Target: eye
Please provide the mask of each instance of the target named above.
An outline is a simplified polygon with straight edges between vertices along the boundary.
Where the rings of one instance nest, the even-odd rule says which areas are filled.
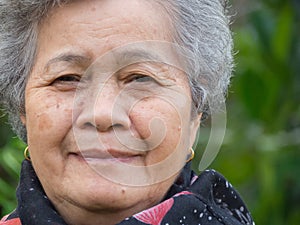
[[[79,75],[67,74],[69,75],[64,75],[57,78],[56,78],[54,82],[79,82],[81,78]]]
[[[137,82],[156,82],[155,79],[150,76],[142,74],[134,74],[131,76],[130,77],[127,82],[134,82],[132,81]]]
[[[68,75],[63,75],[59,77],[56,78],[51,84],[51,86],[53,86],[59,90],[64,91],[68,91],[75,90],[78,86],[80,82],[81,78],[79,75],[73,74],[66,74]]]

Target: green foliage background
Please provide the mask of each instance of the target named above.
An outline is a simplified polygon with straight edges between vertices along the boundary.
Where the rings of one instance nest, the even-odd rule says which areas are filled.
[[[259,1],[251,0],[234,0],[232,9],[234,22],[233,27],[236,49],[236,71],[228,97],[227,108],[227,131],[221,150],[211,167],[223,173],[240,192],[247,203],[257,224],[270,225],[300,225],[300,219],[300,74],[300,1],[268,0]],[[0,124],[0,217],[15,209],[15,192],[25,145],[13,135],[6,122],[6,117],[1,117]],[[204,125],[200,130],[199,141],[194,162],[194,168],[196,169],[206,144],[209,133],[209,127]]]

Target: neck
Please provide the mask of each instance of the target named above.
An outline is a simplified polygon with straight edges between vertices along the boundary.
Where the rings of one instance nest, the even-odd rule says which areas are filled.
[[[121,209],[117,208],[104,209],[88,208],[90,209],[83,208],[79,206],[74,205],[68,202],[65,202],[60,204],[56,204],[56,209],[68,225],[96,225],[94,224],[101,225],[115,225],[119,223],[129,217],[135,214],[153,206],[158,202],[142,202],[130,208]]]
[[[128,214],[124,213],[112,212],[109,213],[107,212],[98,213],[94,212],[80,212],[69,210],[71,211],[60,212],[68,225],[92,225],[96,224],[103,225],[114,225],[120,222],[126,218]]]

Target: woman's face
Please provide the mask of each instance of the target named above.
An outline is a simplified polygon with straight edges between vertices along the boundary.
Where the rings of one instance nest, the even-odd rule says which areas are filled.
[[[172,33],[169,19],[162,8],[150,1],[132,0],[124,2],[123,0],[78,1],[56,9],[41,23],[39,32],[37,58],[26,88],[26,115],[22,118],[28,131],[28,142],[32,163],[47,195],[67,221],[77,216],[82,217],[81,212],[95,212],[118,213],[120,219],[158,203],[175,180],[187,157],[198,127],[198,121],[190,118],[191,100],[187,78],[179,67],[179,61],[171,44]]]

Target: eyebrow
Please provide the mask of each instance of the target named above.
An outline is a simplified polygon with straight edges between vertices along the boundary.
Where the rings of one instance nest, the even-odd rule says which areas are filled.
[[[143,49],[129,49],[131,50],[126,50],[119,52],[117,52],[116,59],[117,59],[117,63],[123,65],[129,65],[133,63],[144,62],[150,62],[148,61],[157,62],[163,62],[161,58],[159,55],[152,51],[147,51]],[[85,65],[89,65],[97,61],[97,59],[93,62],[92,58],[87,56],[78,54],[70,53],[66,52],[59,55],[49,60],[46,64],[44,68],[44,72],[48,71],[51,66],[57,63],[65,62],[70,64]]]
[[[91,62],[91,58],[86,56],[76,54],[72,53],[62,53],[54,58],[50,59],[47,63],[44,68],[44,71],[47,71],[51,66],[52,65],[57,63],[64,62],[72,64],[88,64]]]
[[[122,63],[126,63],[129,62],[129,63],[133,61],[141,61],[139,60],[146,61],[163,62],[161,58],[159,55],[152,52],[147,51],[140,49],[136,49],[138,50],[134,50],[121,52],[121,59]],[[120,58],[119,59],[120,61]]]

